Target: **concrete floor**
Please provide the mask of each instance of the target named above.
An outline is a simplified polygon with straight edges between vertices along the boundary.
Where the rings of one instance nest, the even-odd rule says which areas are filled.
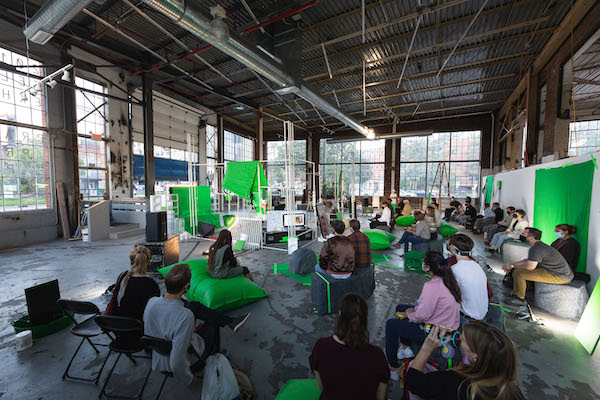
[[[15,349],[14,332],[10,323],[26,312],[23,289],[58,277],[62,297],[92,301],[103,310],[109,299],[103,292],[128,265],[128,254],[134,242],[143,241],[141,237],[119,241],[113,240],[91,244],[59,241],[0,253],[3,279],[0,313],[0,359],[4,361],[0,380],[0,399],[91,399],[97,396],[100,388],[90,384],[61,380],[62,373],[78,342],[68,329],[35,341],[33,348],[17,353]],[[230,355],[233,366],[249,375],[257,393],[257,399],[273,399],[281,386],[289,379],[312,377],[308,358],[316,339],[333,334],[334,318],[330,316],[313,315],[309,288],[281,274],[274,276],[269,266],[287,261],[287,253],[273,250],[247,251],[239,256],[241,263],[249,267],[258,283],[270,294],[267,298],[230,313],[234,315],[253,312],[248,322],[237,334],[228,329],[222,329],[222,346]],[[590,357],[572,335],[576,324],[539,313],[546,325],[540,326],[508,316],[507,331],[519,350],[519,377],[521,390],[530,399],[600,399],[600,354]],[[422,275],[378,266],[376,270],[377,288],[369,300],[371,341],[383,348],[385,321],[392,316],[395,304],[415,302],[426,278]],[[128,393],[140,386],[150,362],[143,359],[134,367],[129,360],[121,359],[107,390]],[[98,358],[89,346],[84,345],[71,373],[89,374],[98,370],[106,350]],[[191,388],[184,387],[169,379],[160,399],[200,398],[201,385]],[[501,285],[500,262],[499,257],[490,257],[487,263],[495,270],[487,274],[498,302],[509,294]],[[207,241],[181,243],[180,258],[196,258],[210,245]],[[163,377],[153,372],[143,398],[154,398]],[[402,266],[398,250],[380,251],[391,257],[390,264]],[[388,399],[401,399],[399,383],[391,383]],[[483,246],[479,238],[474,256],[483,255]],[[310,246],[316,250],[322,245],[317,242]],[[107,367],[111,366],[114,359],[112,355]]]

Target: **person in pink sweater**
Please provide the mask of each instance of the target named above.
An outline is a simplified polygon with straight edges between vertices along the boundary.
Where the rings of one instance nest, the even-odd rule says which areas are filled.
[[[431,280],[425,283],[416,306],[408,305],[397,305],[396,310],[396,318],[389,319],[386,324],[386,353],[391,373],[391,378],[395,380],[399,379],[397,371],[399,366],[399,358],[414,358],[414,353],[410,347],[410,343],[422,343],[427,335],[421,325],[430,324],[453,330],[458,329],[460,324],[460,314],[461,294],[460,289],[448,263],[439,252],[428,252],[423,259],[423,271],[431,276]],[[399,351],[399,340],[403,343]]]

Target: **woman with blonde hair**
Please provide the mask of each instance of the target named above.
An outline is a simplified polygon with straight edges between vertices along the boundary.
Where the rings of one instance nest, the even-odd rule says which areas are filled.
[[[141,320],[147,303],[150,298],[160,296],[160,290],[158,284],[151,278],[147,276],[147,267],[151,259],[151,253],[145,246],[135,245],[129,256],[131,265],[129,270],[121,274],[118,279],[114,290],[117,291],[117,295],[114,314],[118,316],[136,318]]]
[[[442,347],[442,341],[446,336],[446,330],[436,326],[432,328],[420,351],[412,363],[406,375],[405,386],[411,393],[424,398],[433,399],[484,400],[520,400],[525,398],[516,384],[517,376],[517,352],[514,345],[508,336],[497,328],[482,321],[471,321],[464,326],[462,334],[455,336],[455,342],[459,342],[463,361],[455,368],[449,370],[424,373],[425,366],[432,352],[436,349]],[[444,339],[447,344],[450,339]]]

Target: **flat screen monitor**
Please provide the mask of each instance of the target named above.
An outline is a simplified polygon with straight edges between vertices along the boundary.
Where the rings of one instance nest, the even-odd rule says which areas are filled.
[[[60,293],[59,289],[58,280],[54,280],[36,286],[25,289],[25,294],[30,323],[33,326],[45,325],[53,321],[62,316],[62,310],[57,306],[57,301],[60,297]]]
[[[300,214],[292,214],[291,216],[292,220],[290,224],[290,215],[288,214],[283,214],[283,224],[285,227],[290,226],[304,226],[305,224],[305,214],[304,213]]]

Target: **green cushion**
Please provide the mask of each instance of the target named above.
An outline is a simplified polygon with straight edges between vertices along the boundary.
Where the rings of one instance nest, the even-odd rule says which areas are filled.
[[[274,400],[319,400],[321,393],[321,389],[319,389],[316,379],[292,379],[285,383]]]
[[[397,218],[396,219],[395,224],[401,226],[408,226],[412,225],[416,223],[414,216],[410,215],[406,215],[408,216],[400,216]]]
[[[448,224],[442,224],[440,228],[440,233],[443,237],[447,237],[452,235],[458,232],[458,230],[452,226]]]
[[[225,311],[234,309],[258,300],[267,296],[266,292],[262,288],[243,276],[226,279],[215,279],[210,276],[206,270],[207,258],[199,259],[189,260],[158,269],[158,272],[165,277],[169,269],[178,264],[189,264],[192,273],[190,290],[184,294],[191,301],[197,301],[209,308],[216,311]]]
[[[223,221],[226,227],[231,227],[235,221],[235,215],[223,215]]]
[[[370,241],[370,245],[372,250],[381,250],[389,248],[391,242],[397,238],[388,232],[380,229],[370,229],[362,232],[369,237]]]

